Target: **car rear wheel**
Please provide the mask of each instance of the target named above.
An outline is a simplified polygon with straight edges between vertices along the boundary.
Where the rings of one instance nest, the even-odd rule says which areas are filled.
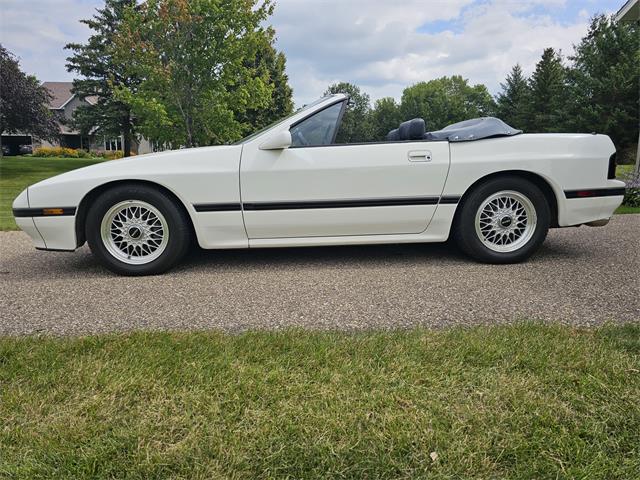
[[[551,215],[548,202],[541,190],[533,183],[523,178],[510,176],[492,179],[476,187],[465,199],[457,218],[454,236],[459,247],[470,256],[480,261],[490,263],[515,263],[528,259],[540,246],[546,237],[549,228]]]
[[[103,193],[93,204],[87,214],[86,235],[91,251],[102,264],[112,271],[124,275],[149,275],[161,273],[174,266],[187,252],[190,242],[190,232],[188,220],[184,211],[175,204],[173,200],[159,190],[147,186],[134,184],[116,187]]]

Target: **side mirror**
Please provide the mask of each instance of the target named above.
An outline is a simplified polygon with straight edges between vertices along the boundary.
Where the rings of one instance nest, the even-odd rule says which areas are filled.
[[[269,138],[259,146],[259,149],[264,150],[278,150],[285,149],[291,146],[292,142],[291,134],[289,130],[283,130]]]

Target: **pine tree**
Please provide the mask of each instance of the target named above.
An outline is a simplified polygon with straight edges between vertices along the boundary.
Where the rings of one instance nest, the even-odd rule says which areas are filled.
[[[566,73],[560,54],[552,48],[548,48],[543,51],[541,59],[537,64],[534,72],[529,82],[531,92],[528,104],[528,115],[529,119],[528,130],[534,132],[557,132],[565,130],[567,96]]]
[[[527,79],[524,75],[520,65],[516,64],[506,78],[505,83],[501,83],[502,92],[498,94],[496,99],[497,103],[497,116],[510,125],[515,128],[522,129],[528,129],[528,119],[527,110],[530,93],[530,88]]]
[[[74,125],[85,134],[97,127],[96,133],[113,136],[123,136],[123,148],[125,157],[130,155],[132,141],[136,133],[133,116],[130,107],[114,97],[114,87],[122,87],[133,89],[139,83],[137,78],[129,75],[126,66],[116,60],[114,39],[123,20],[127,8],[137,5],[135,0],[106,0],[103,8],[99,9],[91,19],[82,20],[93,32],[85,44],[74,43],[68,44],[65,48],[73,51],[73,55],[67,58],[67,71],[79,73],[83,78],[74,80],[73,92],[81,98],[95,97],[94,104],[80,106],[74,114]]]
[[[575,63],[569,71],[570,124],[573,131],[603,133],[611,137],[619,151],[628,151],[632,157],[636,154],[636,146],[638,139],[638,123],[640,116],[639,100],[640,84],[640,30],[638,22],[621,23],[600,14],[592,19],[588,33],[575,48],[575,55],[569,58]]]

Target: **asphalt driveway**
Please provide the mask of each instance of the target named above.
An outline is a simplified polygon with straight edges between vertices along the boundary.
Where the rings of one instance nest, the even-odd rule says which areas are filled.
[[[448,245],[406,245],[194,252],[182,266],[162,276],[138,278],[117,277],[98,265],[86,247],[72,254],[35,251],[26,235],[20,232],[0,232],[0,335],[46,334],[71,335],[133,330],[186,330],[217,329],[234,332],[250,329],[304,328],[354,330],[501,323],[533,319],[589,326],[605,322],[640,321],[640,215],[619,215],[605,228],[582,227],[551,231],[541,251],[526,264],[500,266],[476,264]]]

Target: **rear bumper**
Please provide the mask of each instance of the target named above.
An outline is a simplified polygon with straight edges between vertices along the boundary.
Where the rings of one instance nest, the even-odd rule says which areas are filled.
[[[576,190],[564,191],[565,196],[560,203],[559,222],[559,226],[573,226],[585,224],[601,223],[606,221],[611,218],[616,209],[622,204],[624,197],[624,183],[616,180],[609,180],[607,188]]]

